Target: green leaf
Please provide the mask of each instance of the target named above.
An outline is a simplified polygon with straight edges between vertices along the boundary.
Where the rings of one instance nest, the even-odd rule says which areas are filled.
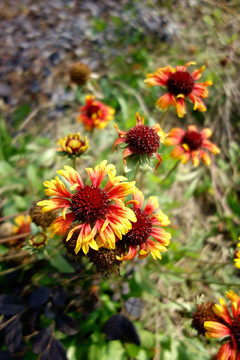
[[[30,112],[31,112],[31,108],[30,105],[26,104],[16,110],[13,115],[14,127],[16,129],[18,129],[19,126]]]
[[[57,268],[60,272],[67,273],[73,273],[75,271],[74,269],[61,254],[57,253],[59,254],[54,254],[50,261],[51,265]]]

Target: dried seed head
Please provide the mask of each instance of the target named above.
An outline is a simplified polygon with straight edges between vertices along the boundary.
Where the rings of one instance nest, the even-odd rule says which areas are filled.
[[[100,248],[101,249],[97,250],[90,249],[88,254],[90,261],[94,263],[96,266],[98,271],[101,272],[105,272],[105,270],[108,274],[110,271],[115,269],[119,270],[120,264],[121,262],[116,259],[116,256],[120,256],[120,252],[116,249],[112,249]]]
[[[90,77],[91,69],[85,64],[81,62],[76,62],[70,69],[70,77],[72,82],[80,86],[85,85],[88,81]]]
[[[13,233],[13,224],[10,222],[5,222],[0,225],[0,238],[10,237]]]
[[[196,312],[192,313],[192,322],[191,326],[198,332],[198,335],[204,335],[206,331],[204,327],[204,322],[207,321],[213,321],[222,322],[221,318],[220,318],[214,313],[213,309],[214,303],[209,301],[207,301],[207,302],[199,304],[197,306]]]
[[[38,206],[36,203],[30,208],[29,213],[33,222],[38,226],[45,228],[49,227],[53,221],[57,218],[57,211],[55,210],[50,211],[45,213],[41,213],[41,211],[42,207]]]

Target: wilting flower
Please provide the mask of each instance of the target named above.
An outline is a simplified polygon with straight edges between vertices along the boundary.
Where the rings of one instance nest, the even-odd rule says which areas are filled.
[[[72,222],[74,226],[69,232],[66,241],[70,240],[75,231],[80,231],[76,242],[75,253],[82,249],[85,254],[89,251],[89,247],[98,250],[98,242],[105,248],[115,249],[115,235],[121,239],[132,227],[132,222],[136,221],[136,217],[133,211],[125,206],[123,201],[125,197],[133,191],[136,182],[127,182],[125,177],[121,176],[116,176],[115,166],[111,164],[107,165],[106,159],[94,168],[85,168],[91,180],[91,185],[84,185],[80,176],[74,169],[69,166],[65,166],[63,170],[56,171],[63,176],[71,186],[69,192],[63,182],[57,177],[52,180],[44,182],[46,195],[53,196],[51,199],[38,202],[38,205],[43,207],[42,212],[45,212],[56,209],[63,209],[62,214],[50,225],[49,229],[52,234],[56,234],[63,235],[68,231]],[[106,175],[108,175],[108,180],[105,186],[101,188],[100,186],[103,180]]]
[[[28,215],[19,215],[14,219],[13,234],[15,235],[19,235],[24,234],[22,235],[24,236],[17,239],[9,241],[9,245],[16,245],[20,247],[22,244],[26,239],[28,235],[24,235],[25,234],[29,234],[31,230],[31,217]]]
[[[149,158],[154,155],[158,161],[155,170],[161,164],[162,158],[157,152],[160,147],[160,143],[163,142],[166,135],[162,130],[159,124],[155,124],[154,126],[150,127],[148,125],[144,125],[144,117],[140,117],[139,113],[136,113],[136,126],[127,131],[120,130],[116,124],[114,125],[118,133],[119,137],[114,143],[113,150],[120,144],[125,144],[125,149],[123,152],[123,161],[126,166],[126,158],[131,155],[134,158],[141,159],[139,160],[143,161],[145,157]]]
[[[133,190],[133,201],[129,201],[129,203],[133,203],[133,210],[138,221],[132,224],[132,229],[128,233],[124,235],[119,243],[120,247],[125,249],[125,254],[116,258],[123,261],[132,259],[137,255],[139,247],[139,258],[144,258],[151,252],[154,259],[161,258],[161,252],[165,252],[170,242],[171,234],[165,231],[162,227],[166,226],[170,224],[168,217],[161,211],[157,211],[159,206],[157,197],[153,196],[150,197],[144,209],[141,209],[144,202],[144,196],[142,192],[136,188]]]
[[[213,306],[213,310],[217,316],[222,320],[220,321],[207,321],[203,324],[206,330],[205,336],[209,338],[226,338],[230,340],[224,344],[220,349],[217,356],[218,360],[240,360],[240,297],[236,293],[231,290],[228,291],[230,292],[226,292],[226,297],[231,300],[231,304],[232,316],[225,302],[223,299],[219,298],[220,305],[217,304]]]
[[[238,249],[236,250],[235,255],[234,261],[235,263],[235,267],[240,268],[240,243],[238,243],[237,246]],[[239,239],[240,241],[240,236]]]
[[[91,70],[87,65],[81,62],[76,62],[70,69],[70,75],[71,81],[80,86],[81,86],[87,83],[90,78]]]
[[[206,107],[200,98],[205,98],[208,96],[208,92],[207,87],[212,85],[212,81],[208,81],[201,83],[196,83],[196,81],[200,79],[202,71],[206,68],[203,66],[199,69],[194,71],[190,74],[186,70],[189,65],[195,65],[195,62],[189,62],[182,66],[177,66],[173,68],[169,66],[162,68],[158,68],[154,74],[148,74],[145,81],[148,87],[154,86],[156,85],[166,87],[167,93],[162,96],[158,100],[156,104],[160,110],[164,110],[171,105],[176,107],[177,114],[179,117],[183,117],[186,111],[185,106],[185,99],[188,98],[194,105],[194,110],[206,111]]]
[[[192,322],[191,326],[197,331],[199,335],[204,335],[206,331],[204,327],[205,320],[206,321],[217,321],[221,322],[221,318],[220,318],[214,313],[213,309],[214,303],[209,301],[208,301],[197,305],[197,307],[196,312],[192,313]]]
[[[116,111],[112,108],[97,100],[95,100],[95,96],[91,95],[87,95],[86,98],[86,104],[80,108],[80,115],[78,116],[78,120],[84,124],[86,130],[92,131],[95,128],[102,129],[107,125],[109,121],[113,120],[113,116],[115,112]]]
[[[210,165],[211,161],[209,154],[204,150],[206,149],[215,155],[220,152],[219,148],[214,144],[207,139],[212,135],[212,131],[208,128],[204,128],[200,133],[195,125],[188,126],[188,131],[178,128],[173,128],[168,135],[168,137],[163,144],[170,146],[177,145],[171,153],[172,158],[180,159],[182,163],[186,163],[191,159],[194,166],[199,166],[199,155],[205,165]]]
[[[82,154],[89,148],[89,142],[86,136],[85,135],[84,139],[82,138],[79,132],[78,133],[70,134],[63,138],[58,141],[58,143],[60,146],[57,150],[59,155],[63,156],[74,157],[80,156]]]

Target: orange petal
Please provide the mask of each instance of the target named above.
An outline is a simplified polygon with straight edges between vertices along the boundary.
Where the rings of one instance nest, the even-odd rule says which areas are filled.
[[[183,65],[179,65],[175,67],[176,71],[186,71],[187,67],[191,65],[196,65],[196,62],[191,62],[193,61],[189,62],[182,66]]]
[[[176,106],[176,103],[174,95],[170,94],[171,93],[166,93],[157,100],[156,104],[160,110],[164,110],[168,108],[171,105]]]
[[[133,199],[133,200],[137,201],[137,204],[133,207],[137,208],[141,208],[143,204],[144,200],[144,196],[142,192],[137,188],[135,186],[135,188],[132,193]]]
[[[202,112],[206,111],[206,108],[204,104],[201,100],[201,99],[196,96],[192,93],[188,95],[189,99],[191,100],[194,105],[194,110],[198,110]]]
[[[205,66],[200,67],[202,68],[196,70],[191,73],[191,75],[195,81],[201,78],[201,75],[205,68]]]
[[[156,196],[150,196],[146,205],[144,209],[144,211],[145,213],[150,215],[151,214],[156,210],[159,208],[159,204],[158,199]]]
[[[211,164],[211,159],[209,155],[210,154],[205,153],[207,152],[201,151],[200,152],[201,158],[204,164],[208,166]]]
[[[215,155],[219,153],[220,153],[220,149],[214,144],[208,140],[204,140],[202,144],[202,147],[204,147],[208,150]]]
[[[57,173],[63,176],[72,186],[78,184],[81,188],[83,185],[83,184],[82,180],[80,176],[77,172],[76,170],[69,166],[64,166],[64,169],[66,170],[58,170]]]
[[[199,156],[197,151],[192,151],[191,153],[192,163],[195,167],[199,166]]]
[[[222,345],[222,346],[219,351],[217,356],[217,360],[235,360],[239,359],[239,355],[236,358],[237,349],[235,349],[233,343],[230,341]],[[238,350],[238,355],[239,353],[240,354],[239,352]]]
[[[205,334],[206,337],[211,338],[217,338],[224,337],[230,335],[230,329],[225,325],[218,322],[212,321],[205,321],[204,323],[204,327],[207,331]]]
[[[198,83],[194,84],[194,86],[192,92],[195,95],[202,98],[207,98],[208,94],[208,90],[207,90],[206,86],[210,86],[211,84],[210,80],[209,82],[202,83]]]
[[[117,258],[116,256],[117,260],[122,261],[132,260],[137,254],[137,246],[129,246],[129,249],[127,255],[124,256],[123,254],[121,257],[117,256]]]
[[[201,133],[202,138],[205,139],[209,138],[212,134],[212,130],[208,128],[206,128],[202,130]]]
[[[186,112],[186,108],[184,99],[185,99],[184,95],[182,96],[178,95],[176,102],[176,109],[178,117],[182,118]]]
[[[177,159],[179,158],[184,154],[185,150],[183,146],[181,145],[176,146],[172,151],[171,154],[170,154],[172,158]]]

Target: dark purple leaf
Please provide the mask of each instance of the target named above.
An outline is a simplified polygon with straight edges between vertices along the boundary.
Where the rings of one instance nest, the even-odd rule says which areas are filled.
[[[31,308],[35,308],[39,307],[47,301],[51,293],[51,289],[50,289],[46,287],[39,287],[31,293],[29,301],[29,304]]]
[[[50,319],[54,318],[57,314],[57,312],[54,306],[50,300],[46,305],[44,310],[44,314],[46,318]]]
[[[44,351],[47,347],[51,339],[52,333],[52,328],[50,325],[49,327],[42,330],[35,336],[33,341],[32,350],[35,354],[39,354]]]
[[[9,316],[15,315],[19,313],[25,308],[24,301],[20,298],[14,295],[0,295],[0,314],[7,315],[11,315]]]
[[[121,314],[118,314],[113,316],[108,319],[104,326],[104,332],[106,335],[107,340],[120,340],[134,343],[139,346],[140,344],[140,339],[137,331],[134,325],[128,318]]]
[[[58,314],[55,319],[56,323],[56,327],[57,329],[65,334],[70,335],[75,335],[78,331],[78,325],[76,321],[71,317],[65,314]]]
[[[0,351],[0,359],[3,360],[11,360],[12,358],[11,353],[8,351]]]
[[[66,351],[64,347],[60,341],[54,338],[51,338],[51,341],[50,346],[47,347],[42,353],[40,357],[40,360],[68,360],[66,355]]]
[[[143,307],[143,303],[140,298],[132,297],[126,301],[124,305],[125,309],[128,313],[130,315],[134,317],[140,317],[140,316],[142,312]]]
[[[48,349],[45,349],[42,353],[40,357],[40,360],[52,360],[50,352],[50,348],[46,348]]]
[[[17,317],[7,324],[4,329],[5,333],[5,344],[10,352],[15,352],[21,343],[22,339],[22,329],[21,324],[19,320],[19,317]]]
[[[59,286],[53,290],[53,301],[54,305],[58,306],[59,307],[64,306],[66,300],[67,294],[63,286]]]

